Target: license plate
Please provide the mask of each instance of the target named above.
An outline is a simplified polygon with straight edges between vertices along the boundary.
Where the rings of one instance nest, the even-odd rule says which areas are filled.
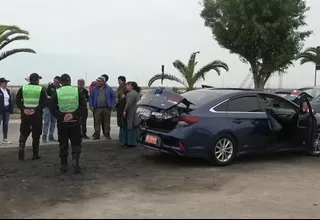
[[[157,143],[157,137],[155,137],[157,136],[147,135],[145,139],[145,142],[148,143],[156,145]]]

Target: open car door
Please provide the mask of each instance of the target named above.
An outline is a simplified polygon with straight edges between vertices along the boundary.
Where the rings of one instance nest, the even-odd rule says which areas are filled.
[[[306,97],[310,102],[313,98],[313,97],[307,93],[305,92],[300,93],[298,96],[288,95],[284,97],[284,98],[298,105],[300,105],[301,97]],[[304,104],[306,104],[305,102]]]
[[[298,136],[297,141],[300,141],[299,145],[307,147],[307,148],[309,152],[313,152],[314,150],[314,146],[316,135],[317,125],[317,121],[315,117],[315,113],[313,110],[309,101],[309,97],[303,94],[300,98],[300,108],[299,117],[297,123],[297,130],[296,135]],[[303,107],[307,105],[307,108]]]

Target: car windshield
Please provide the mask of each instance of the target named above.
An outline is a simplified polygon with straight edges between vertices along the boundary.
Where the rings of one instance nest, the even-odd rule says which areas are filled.
[[[180,95],[182,96],[192,103],[195,104],[190,106],[191,109],[195,109],[195,108],[207,103],[221,96],[222,94],[219,93],[214,91],[215,90],[203,90],[199,89],[201,90],[196,90],[187,92]]]

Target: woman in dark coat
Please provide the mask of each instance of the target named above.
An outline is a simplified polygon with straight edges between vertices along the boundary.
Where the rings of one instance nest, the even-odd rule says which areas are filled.
[[[139,123],[138,121],[138,117],[136,113],[138,107],[137,104],[140,99],[140,93],[141,89],[137,84],[136,82],[128,82],[126,85],[127,94],[126,97],[126,104],[123,111],[123,118],[125,122],[124,125],[123,130],[123,134],[121,137],[120,142],[130,147],[133,147],[137,145],[138,127]]]
[[[127,94],[126,87],[126,78],[123,76],[119,76],[118,78],[118,82],[119,86],[116,92],[117,100],[116,108],[117,112],[117,123],[120,129],[119,130],[119,137],[120,143],[121,145],[125,145],[127,143],[122,143],[121,140],[123,139],[125,122],[123,117],[123,113],[126,103],[126,92]]]

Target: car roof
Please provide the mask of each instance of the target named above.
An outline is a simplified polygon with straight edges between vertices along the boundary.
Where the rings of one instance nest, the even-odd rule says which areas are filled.
[[[234,94],[238,93],[242,94],[246,93],[250,94],[255,93],[261,93],[274,94],[263,90],[248,89],[238,88],[206,88],[204,89],[200,89],[204,92],[210,92],[223,95]]]
[[[277,95],[271,92],[260,90],[251,89],[233,88],[205,88],[203,89],[195,90],[193,91],[203,92],[207,94],[210,93],[218,95],[222,98],[226,99],[235,96],[245,94],[266,94],[275,95],[275,96]]]
[[[207,97],[208,97],[207,101],[201,103],[199,106],[206,106],[207,104],[212,105],[216,105],[226,100],[235,98],[239,96],[246,95],[250,96],[251,95],[255,95],[262,94],[280,98],[297,106],[296,104],[282,98],[273,92],[267,92],[269,91],[251,89],[233,88],[206,88],[202,89],[199,89],[190,91],[186,93],[180,94],[188,100],[196,105],[198,105],[195,101],[195,100],[190,99],[187,94],[189,94],[194,93],[193,97],[200,97],[198,93],[202,93]]]

